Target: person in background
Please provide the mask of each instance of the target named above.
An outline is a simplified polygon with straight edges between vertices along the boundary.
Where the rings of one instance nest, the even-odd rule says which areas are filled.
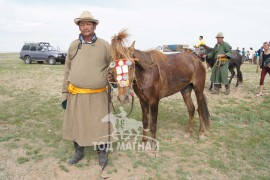
[[[212,94],[219,94],[220,88],[221,88],[221,84],[224,84],[226,89],[225,95],[229,95],[230,91],[230,85],[228,79],[228,69],[229,59],[231,58],[232,52],[231,47],[228,43],[223,41],[223,39],[224,37],[222,32],[221,32],[217,34],[216,39],[217,39],[217,43],[214,48],[212,52],[207,55],[206,55],[202,56],[205,58],[207,56],[210,58],[215,59],[215,64],[212,69],[211,79],[211,83],[212,81],[214,85],[214,92],[213,90]]]
[[[246,61],[246,55],[245,57],[246,53],[245,48],[242,48],[241,54],[242,56],[242,62]]]
[[[206,45],[205,40],[204,42],[203,36],[199,36],[199,42],[194,46],[198,47],[204,45]]]
[[[259,72],[259,67],[261,68],[260,85],[260,92],[256,95],[259,96],[263,96],[263,92],[264,82],[265,77],[267,73],[270,75],[270,52],[269,48],[270,46],[268,42],[264,42],[263,45],[263,47],[264,51],[260,53],[259,63],[258,63],[256,72]]]
[[[107,163],[107,153],[106,149],[109,135],[108,128],[112,129],[108,122],[103,124],[101,120],[109,114],[108,97],[106,90],[106,87],[108,83],[107,78],[108,75],[107,68],[112,60],[111,48],[108,42],[98,37],[95,32],[96,27],[100,22],[88,11],[83,11],[79,18],[74,19],[75,24],[77,25],[80,31],[79,37],[70,44],[67,55],[64,70],[64,78],[62,92],[62,106],[65,110],[63,126],[63,138],[67,140],[73,141],[75,150],[74,154],[68,162],[69,165],[75,164],[81,160],[84,156],[84,147],[89,146],[93,146],[97,149],[99,156],[99,164],[104,167]]]
[[[257,64],[258,52],[259,51],[255,51],[254,60],[254,64]]]
[[[238,46],[236,50],[240,55],[240,51]]]
[[[247,49],[246,53],[245,57],[246,55],[246,60],[250,62],[250,51],[248,50]]]
[[[250,63],[254,64],[255,51],[254,51],[252,47],[250,47]]]
[[[261,46],[261,48],[257,50],[257,57],[256,62],[259,63],[259,59],[261,54],[263,51],[263,46]]]

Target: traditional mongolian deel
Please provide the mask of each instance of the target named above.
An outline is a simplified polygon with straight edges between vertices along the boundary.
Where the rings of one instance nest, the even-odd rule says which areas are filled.
[[[91,146],[99,140],[98,142],[108,142],[108,123],[102,123],[101,121],[108,113],[108,98],[106,90],[107,82],[107,68],[112,60],[110,46],[107,42],[98,37],[94,44],[90,44],[82,43],[80,49],[77,50],[78,45],[82,42],[78,39],[72,42],[67,55],[65,67],[65,74],[63,86],[63,100],[67,99],[67,106],[63,126],[63,137],[65,139],[77,142],[81,146]]]
[[[217,61],[212,69],[211,80],[214,84],[222,84],[226,85],[229,83],[228,78],[228,59],[229,58],[232,56],[231,53],[231,47],[228,43],[224,42],[220,44],[216,44],[212,52],[208,54],[208,58],[214,59]],[[227,58],[219,59],[218,56],[219,54],[223,54],[227,56]]]

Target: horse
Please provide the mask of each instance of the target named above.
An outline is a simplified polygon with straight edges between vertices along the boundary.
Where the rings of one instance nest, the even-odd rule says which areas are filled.
[[[129,35],[127,31],[123,30],[112,37],[111,47],[114,61],[110,64],[109,71],[111,71],[118,86],[118,100],[123,104],[128,103],[129,99],[129,91],[134,89],[135,93],[139,99],[142,111],[143,133],[142,141],[146,143],[148,139],[147,133],[150,119],[150,130],[152,135],[152,139],[156,139],[158,108],[160,100],[165,97],[181,92],[189,114],[189,123],[188,136],[193,132],[193,120],[195,111],[195,107],[192,100],[191,95],[192,90],[194,90],[197,100],[200,125],[199,130],[199,139],[204,139],[204,128],[208,129],[210,125],[210,116],[204,92],[206,73],[205,67],[198,57],[189,53],[179,53],[166,55],[156,50],[142,51],[135,49],[135,40],[130,47],[125,46]]]
[[[242,58],[240,54],[235,50],[233,50],[232,53],[232,55],[230,59],[228,68],[231,74],[229,81],[230,84],[232,80],[235,75],[234,67],[237,71],[237,81],[235,87],[238,87],[239,83],[241,83],[243,82],[243,78],[242,73],[240,69],[242,64]],[[194,51],[197,56],[200,57],[204,54],[207,54],[213,51],[213,48],[209,47],[205,45],[203,45],[198,48],[195,48],[195,51]],[[215,62],[215,60],[207,57],[206,60],[207,64],[212,68],[214,66]],[[213,85],[212,81],[209,90],[211,90],[213,86]]]

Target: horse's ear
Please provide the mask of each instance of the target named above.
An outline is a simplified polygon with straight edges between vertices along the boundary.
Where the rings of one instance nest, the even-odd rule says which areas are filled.
[[[129,46],[130,51],[134,52],[135,48],[135,41],[133,41],[133,42],[130,47]]]
[[[145,64],[141,62],[137,59],[135,59],[134,62],[135,62],[135,66],[141,69],[141,70],[145,70],[144,64],[145,66]]]

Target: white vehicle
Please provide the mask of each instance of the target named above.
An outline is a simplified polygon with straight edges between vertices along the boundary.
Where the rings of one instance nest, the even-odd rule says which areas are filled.
[[[189,46],[185,44],[176,44],[172,45],[168,45],[158,46],[156,49],[165,54],[169,54],[180,53],[184,52],[184,49],[188,49]]]

